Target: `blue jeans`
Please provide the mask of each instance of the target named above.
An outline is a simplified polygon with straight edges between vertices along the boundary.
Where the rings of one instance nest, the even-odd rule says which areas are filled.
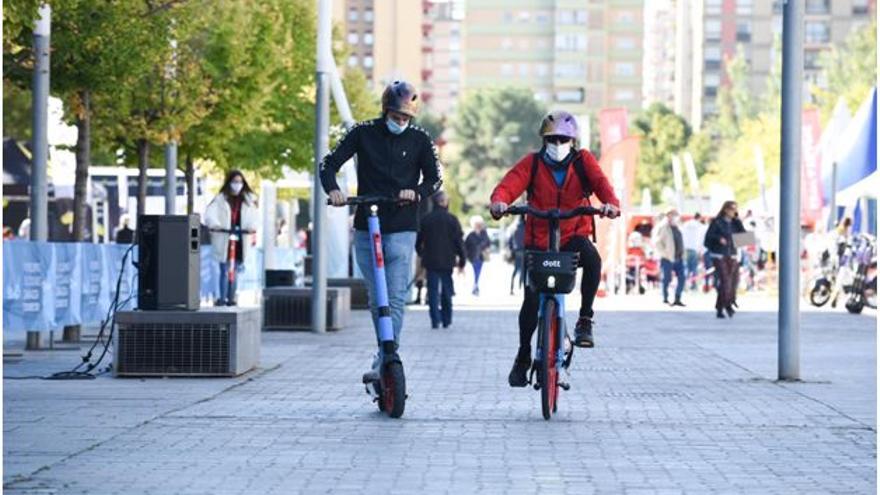
[[[699,256],[696,250],[690,249],[686,249],[686,260],[687,276],[690,281],[691,290],[696,290],[698,277]]]
[[[662,283],[662,293],[664,301],[668,301],[668,288],[671,282],[673,271],[675,274],[677,279],[677,283],[675,295],[675,301],[680,301],[685,283],[685,275],[684,264],[682,260],[672,261],[665,259],[661,259],[661,266],[663,278]]]
[[[449,326],[452,320],[452,298],[454,291],[452,275],[452,270],[427,270],[427,299],[432,327],[436,327],[442,323],[444,327]]]
[[[402,327],[405,305],[409,290],[408,286],[410,281],[412,264],[415,248],[416,232],[399,232],[382,235],[384,261],[389,303],[395,340],[398,346]],[[380,343],[378,324],[378,310],[376,306],[373,259],[371,248],[371,240],[368,232],[357,230],[354,239],[356,261],[362,273],[367,284],[371,310],[378,343]]]
[[[479,281],[482,268],[483,264],[483,258],[479,255],[475,259],[471,261],[474,272],[474,291],[479,291]]]
[[[243,270],[243,263],[236,263],[235,270],[235,280],[231,283],[229,282],[228,269],[228,262],[219,262],[219,269],[220,274],[219,281],[219,298],[218,302],[222,304],[234,304],[238,278]]]

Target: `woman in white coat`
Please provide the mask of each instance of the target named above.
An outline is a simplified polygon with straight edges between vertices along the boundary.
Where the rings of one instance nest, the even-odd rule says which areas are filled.
[[[206,208],[205,223],[210,231],[213,258],[219,263],[219,298],[215,304],[221,306],[225,305],[232,306],[236,304],[235,292],[238,275],[243,269],[244,263],[250,244],[251,237],[256,230],[258,224],[257,199],[242,173],[237,170],[232,170],[227,175],[221,190]],[[234,253],[234,260],[230,257],[230,233],[235,233],[237,237]]]

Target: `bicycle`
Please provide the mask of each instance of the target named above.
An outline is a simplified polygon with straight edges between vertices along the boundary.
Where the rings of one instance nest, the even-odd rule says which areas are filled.
[[[381,355],[379,380],[368,381],[364,376],[364,383],[367,394],[373,395],[380,411],[386,413],[394,419],[403,416],[407,395],[404,369],[402,361],[396,349],[385,274],[382,240],[378,212],[378,204],[400,204],[400,199],[380,196],[347,197],[346,206],[368,206],[370,213],[368,217],[368,229],[370,238],[374,278],[374,290],[378,315],[378,325]],[[328,199],[328,205],[333,205]]]
[[[559,389],[570,390],[570,384],[560,380],[560,374],[570,366],[574,349],[566,329],[564,296],[574,289],[579,258],[579,252],[560,252],[560,221],[580,216],[601,214],[601,210],[590,206],[584,206],[565,211],[557,210],[538,210],[526,205],[509,206],[504,215],[529,215],[549,221],[549,242],[547,251],[526,251],[526,272],[529,285],[539,296],[539,312],[537,340],[530,378],[537,372],[538,379],[534,385],[535,390],[541,390],[542,416],[548,421],[557,410]]]

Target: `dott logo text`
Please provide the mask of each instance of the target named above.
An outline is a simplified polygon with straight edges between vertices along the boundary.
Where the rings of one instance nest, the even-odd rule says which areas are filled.
[[[559,260],[544,260],[542,264],[545,268],[547,268],[552,267],[561,268],[561,261]]]

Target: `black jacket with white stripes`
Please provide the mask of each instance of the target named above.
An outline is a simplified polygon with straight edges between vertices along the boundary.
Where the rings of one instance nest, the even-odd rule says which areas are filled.
[[[402,134],[396,135],[388,130],[384,118],[361,122],[353,126],[321,163],[320,174],[323,187],[328,193],[339,188],[335,175],[345,162],[357,154],[358,196],[375,195],[396,197],[401,190],[410,189],[415,190],[420,198],[428,197],[438,191],[442,182],[439,160],[431,137],[423,128],[410,124]],[[417,203],[408,206],[384,205],[379,206],[379,216],[382,233],[389,233],[419,230],[418,209]],[[356,230],[367,230],[367,207],[358,207],[354,225]]]

